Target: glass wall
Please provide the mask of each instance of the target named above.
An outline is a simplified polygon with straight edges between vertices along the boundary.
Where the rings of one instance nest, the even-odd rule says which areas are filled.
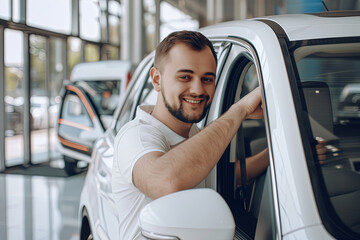
[[[66,43],[65,39],[63,39],[52,37],[50,40],[50,73],[48,87],[49,85],[48,91],[50,100],[49,109],[49,133],[50,155],[50,159],[58,159],[61,155],[56,151],[57,137],[55,128],[56,126],[57,117],[60,105],[63,88],[63,84],[65,77],[65,52],[61,50],[66,49]]]
[[[20,0],[12,0],[12,20],[15,22],[20,22]]]
[[[112,60],[119,59],[119,55],[120,53],[119,48],[109,45],[104,45],[102,48],[101,55],[101,59],[104,60]]]
[[[47,51],[46,47],[47,43],[47,38],[37,35],[30,35],[30,89],[30,103],[31,137],[31,158],[33,163],[45,162],[48,158],[49,136],[48,132],[49,126],[49,116],[48,112],[49,108],[49,101],[46,78],[46,71]]]
[[[100,60],[100,49],[97,45],[93,44],[87,43],[84,48],[85,52],[85,62],[89,62],[98,61]]]
[[[109,28],[109,42],[114,44],[118,44],[120,43],[121,35],[121,19],[122,9],[120,3],[112,0],[108,2],[109,18],[108,17]]]
[[[10,0],[0,0],[0,7],[1,5],[0,12],[0,18],[6,19],[9,20],[10,18]]]
[[[100,41],[100,24],[99,20],[100,18],[100,13],[99,4],[98,0],[94,0],[90,1],[86,0],[80,0],[80,37],[88,40],[99,41]]]
[[[71,33],[71,0],[60,0],[62,1],[54,0],[27,0],[27,24],[31,26],[39,27],[40,28],[54,31],[67,34]]]
[[[74,66],[75,65],[81,61],[81,39],[73,37],[69,37],[67,41],[68,49],[67,48],[68,54],[68,75],[69,77]]]
[[[24,132],[23,134],[24,124],[23,116],[24,112],[24,100],[23,75],[24,59],[23,61],[24,51],[23,46],[24,40],[23,33],[15,30],[5,29],[4,37],[5,37],[4,53],[5,67],[5,166],[12,166],[20,164],[23,162],[24,154]]]
[[[156,25],[155,20],[155,15],[156,11],[155,0],[144,0],[144,22],[146,34],[145,39],[146,37],[146,52],[151,52],[156,47],[155,44],[155,29]]]
[[[78,63],[120,58],[121,17],[123,13],[121,1],[117,0],[79,0],[77,6],[76,1],[68,0],[59,1],[53,0],[0,0],[0,23],[4,29],[4,87],[5,115],[3,116],[5,128],[5,139],[4,143],[5,151],[5,168],[26,163],[34,164],[54,159],[61,157],[56,150],[58,142],[55,128],[64,85],[68,80],[74,66]]]
[[[161,2],[160,7],[160,19],[161,24],[160,29],[160,41],[164,38],[170,33],[174,31],[187,29],[185,30],[195,30],[199,29],[199,21],[195,19],[174,7],[168,3],[166,2]]]

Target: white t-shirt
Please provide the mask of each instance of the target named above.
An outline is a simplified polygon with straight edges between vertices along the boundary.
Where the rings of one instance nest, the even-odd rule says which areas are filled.
[[[140,239],[144,239],[140,233],[139,224],[139,216],[142,209],[147,203],[151,202],[151,199],[147,197],[134,186],[132,179],[132,174],[133,168],[137,160],[147,153],[155,151],[163,152],[167,152],[174,146],[185,140],[185,138],[179,135],[170,129],[164,124],[149,114],[152,110],[154,106],[142,106],[137,108],[136,118],[123,126],[118,133],[115,139],[114,148],[114,159],[112,173],[112,188],[113,196],[118,212],[120,228],[120,239],[125,240]],[[194,124],[189,133],[190,138],[200,130]]]

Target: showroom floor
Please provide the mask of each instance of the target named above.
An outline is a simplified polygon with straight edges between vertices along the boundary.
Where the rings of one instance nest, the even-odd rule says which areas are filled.
[[[29,239],[34,240],[79,240],[79,229],[78,210],[80,195],[86,173],[84,173],[69,177],[60,176],[54,177],[18,174],[0,174],[0,239],[5,240],[25,240]]]

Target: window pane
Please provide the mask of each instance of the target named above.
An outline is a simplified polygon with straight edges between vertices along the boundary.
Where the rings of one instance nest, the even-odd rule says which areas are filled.
[[[70,76],[70,74],[74,66],[75,65],[80,62],[81,58],[81,40],[78,38],[71,37],[69,38],[68,39],[68,72],[69,70],[68,76]]]
[[[109,16],[109,30],[110,42],[115,44],[119,44],[120,40],[119,30],[120,26],[119,18],[114,16]]]
[[[96,41],[100,41],[100,21],[99,23],[100,13],[99,6],[97,1],[80,0],[80,36],[85,39]]]
[[[62,1],[54,0],[27,0],[27,23],[32,26],[34,26],[45,29],[52,30],[63,33],[71,33],[71,0],[60,0]]]
[[[12,8],[13,6],[12,12],[13,10],[12,15],[13,13],[12,17],[13,21],[18,22],[20,21],[20,0],[11,0],[13,1],[13,5]]]
[[[121,14],[121,6],[119,2],[118,1],[110,0],[108,3],[108,8],[109,14],[117,16],[120,16]]]
[[[55,129],[57,117],[61,100],[62,85],[65,78],[65,70],[64,66],[65,52],[66,51],[65,46],[65,40],[54,38],[50,38],[50,72],[49,87],[50,95],[49,93],[50,99],[49,114],[50,134],[49,132],[50,140],[50,159],[58,159],[61,155],[56,151],[57,137],[56,131]]]
[[[102,42],[106,42],[108,41],[107,37],[108,39],[107,32],[107,16],[105,12],[103,11],[102,11],[100,16],[100,20],[101,36],[101,40]]]
[[[155,4],[154,0],[148,0],[144,1],[144,20],[146,35],[146,50],[148,53],[155,49],[155,9]]]
[[[46,47],[47,39],[44,37],[36,35],[30,35],[30,81],[31,91],[30,104],[31,126],[31,150],[32,162],[35,163],[44,162],[48,160],[49,140],[48,136],[49,120],[49,98],[47,94],[46,69],[46,64],[47,58]]]
[[[1,5],[0,12],[0,18],[8,20],[10,19],[10,6],[9,1],[11,0],[0,0],[0,7]]]
[[[102,48],[101,60],[114,60],[119,59],[119,49],[116,47],[108,45],[107,45]]]
[[[87,97],[90,98],[92,103],[100,116],[107,115],[112,116],[116,108],[117,104],[119,100],[121,85],[121,81],[117,80],[103,80],[99,81],[84,81],[76,82],[76,84],[82,87],[87,94]]]
[[[197,20],[193,19],[188,15],[177,9],[169,4],[165,2],[161,2],[160,7],[160,16],[162,24],[161,23],[160,34],[160,38],[162,39],[164,38],[170,33],[177,30],[197,30],[199,27],[199,23]]]
[[[101,10],[104,11],[106,10],[107,6],[107,0],[99,0],[99,5]]]
[[[308,141],[324,141],[326,152],[319,157],[313,150],[313,157],[322,174],[329,199],[335,211],[344,224],[355,232],[360,234],[358,226],[360,222],[360,216],[352,213],[359,212],[360,172],[360,70],[360,43],[351,43],[341,44],[333,44],[315,45],[300,47],[293,52],[300,78],[299,91],[302,95],[303,111],[308,120],[309,132],[313,134]],[[322,194],[322,191],[315,194]]]
[[[85,61],[88,62],[98,61],[100,58],[100,51],[98,46],[93,44],[89,44],[89,43],[85,45]]]
[[[5,30],[5,44],[4,48],[5,54],[5,118],[5,165],[8,167],[23,163],[24,155],[24,144],[23,127],[24,123],[23,119],[24,107],[24,101],[23,94],[24,96],[23,81],[23,65],[24,63],[23,58],[24,52],[23,45],[24,39],[22,32],[6,29]]]
[[[63,109],[61,117],[66,120],[69,121],[83,125],[87,127],[93,127],[93,125],[89,115],[85,107],[78,96],[72,92],[65,96]]]

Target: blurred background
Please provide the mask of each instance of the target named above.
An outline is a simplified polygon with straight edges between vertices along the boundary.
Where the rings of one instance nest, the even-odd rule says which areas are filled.
[[[9,170],[16,168],[30,169],[39,164],[56,162],[62,167],[62,157],[56,149],[57,142],[56,123],[65,83],[69,81],[73,67],[78,63],[105,60],[128,60],[135,66],[166,36],[173,31],[185,29],[194,30],[213,24],[226,21],[244,19],[269,15],[319,12],[337,10],[360,10],[360,0],[180,0],[0,0],[0,174],[0,190],[0,239],[78,239],[78,228],[77,211],[80,192],[83,184],[84,174],[77,178],[23,178],[8,174]]]
[[[115,0],[0,0],[0,109],[1,113],[0,118],[0,172],[11,166],[34,164],[59,159],[60,155],[56,151],[56,135],[54,129],[61,99],[63,82],[69,79],[73,67],[76,63],[103,60],[119,59],[130,60],[135,66],[147,54],[152,51],[159,42],[172,31],[183,29],[195,30],[208,25],[225,21],[279,14],[313,12],[332,10],[351,10],[360,9],[360,0],[333,0],[329,1],[307,0]]]

